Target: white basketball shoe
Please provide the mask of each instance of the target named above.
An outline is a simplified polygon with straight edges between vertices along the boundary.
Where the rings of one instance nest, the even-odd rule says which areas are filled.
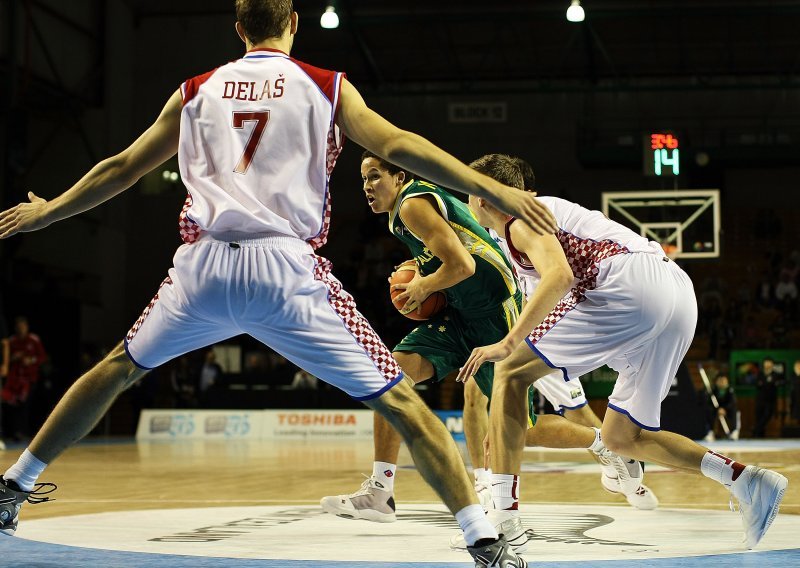
[[[601,483],[604,489],[612,493],[624,495],[629,504],[638,509],[643,510],[651,510],[658,507],[659,501],[650,488],[641,483],[635,491],[626,494],[622,489],[618,479],[611,478],[602,473],[601,478]]]
[[[387,490],[382,484],[373,477],[368,477],[362,484],[360,489],[353,494],[323,497],[320,503],[322,508],[325,512],[349,519],[361,519],[370,521],[387,523],[396,521],[395,502],[392,492]]]
[[[507,543],[513,548],[514,552],[519,553],[525,552],[528,547],[528,535],[522,523],[518,512],[491,510],[488,514],[490,522],[492,522],[499,535],[503,535]],[[450,548],[457,550],[467,550],[468,547],[462,532],[450,538]]]
[[[786,477],[773,471],[754,466],[746,466],[738,478],[731,486],[731,494],[738,500],[745,533],[745,544],[748,549],[754,548],[764,536],[778,513],[779,507],[789,482]]]
[[[592,450],[598,459],[604,476],[618,480],[621,489],[624,494],[635,492],[641,484],[644,473],[640,462],[634,460],[630,460],[612,452],[603,446],[600,450],[596,451]]]

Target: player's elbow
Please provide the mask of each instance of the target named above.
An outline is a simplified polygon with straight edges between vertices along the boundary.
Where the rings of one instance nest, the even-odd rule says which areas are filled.
[[[552,286],[562,293],[566,293],[572,285],[573,281],[573,274],[568,264],[562,265],[564,266],[559,265],[550,270],[546,275],[542,275],[542,279],[547,278],[550,282]]]
[[[466,279],[474,275],[476,270],[476,263],[474,258],[470,255],[462,259],[458,264],[458,269],[461,276]]]
[[[113,185],[117,185],[127,187],[138,181],[139,177],[133,166],[132,161],[126,152],[121,153],[107,158],[99,163],[97,167],[98,177]]]

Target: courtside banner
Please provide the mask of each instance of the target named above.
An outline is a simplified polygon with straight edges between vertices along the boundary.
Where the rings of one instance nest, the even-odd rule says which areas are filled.
[[[292,410],[267,410],[263,411],[262,437],[266,439],[313,439],[334,438],[341,439],[372,438],[373,432],[373,412],[369,410]]]
[[[136,440],[193,439],[259,439],[262,433],[263,411],[221,410],[172,410],[143,410],[140,416],[136,436]]]

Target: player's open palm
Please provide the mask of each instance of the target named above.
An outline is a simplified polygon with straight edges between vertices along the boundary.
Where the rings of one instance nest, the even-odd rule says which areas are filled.
[[[504,360],[511,355],[513,349],[507,345],[505,340],[497,343],[477,348],[474,349],[467,361],[460,370],[456,380],[461,382],[465,382],[476,374],[482,365],[487,362],[495,362]]]
[[[0,214],[0,239],[7,238],[18,233],[35,231],[45,227],[50,224],[45,214],[46,208],[48,202],[44,199],[37,196],[32,192],[28,192],[28,197],[31,202],[21,203],[1,213]]]

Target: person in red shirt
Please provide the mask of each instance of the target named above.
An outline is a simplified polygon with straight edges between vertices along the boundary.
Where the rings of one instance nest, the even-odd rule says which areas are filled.
[[[6,407],[10,435],[21,440],[28,433],[28,413],[32,396],[32,392],[39,377],[39,369],[47,356],[40,338],[35,334],[31,333],[28,320],[25,316],[20,316],[15,319],[15,333],[7,339],[7,354],[2,367],[8,371],[2,388],[2,400]]]

